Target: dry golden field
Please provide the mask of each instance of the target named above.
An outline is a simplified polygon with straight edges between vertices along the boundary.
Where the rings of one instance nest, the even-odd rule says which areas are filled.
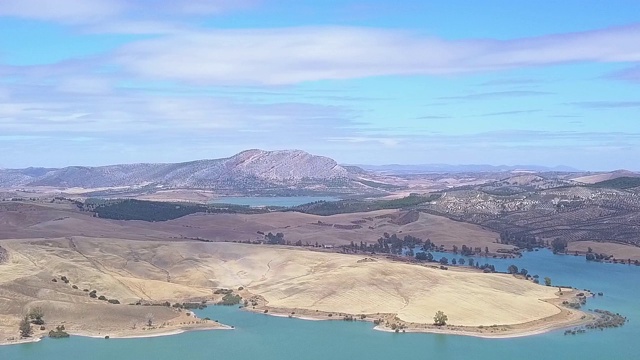
[[[213,292],[217,288],[244,289],[243,296],[261,296],[269,307],[352,314],[396,314],[401,321],[425,324],[432,323],[435,311],[442,310],[448,315],[450,324],[464,326],[521,324],[560,314],[558,307],[542,300],[556,298],[555,289],[541,286],[504,274],[488,274],[452,269],[447,271],[424,266],[380,259],[362,261],[362,256],[318,252],[294,248],[224,243],[139,241],[105,238],[70,237],[57,239],[6,240],[1,243],[9,254],[9,260],[0,266],[0,340],[17,335],[17,326],[20,316],[35,306],[43,307],[48,324],[65,324],[69,332],[93,335],[142,335],[154,333],[142,329],[149,313],[153,314],[155,331],[171,331],[187,327],[215,327],[216,323],[200,321],[175,310],[164,307],[127,305],[140,300],[154,302],[168,301],[172,302],[210,300],[219,299]],[[118,299],[122,304],[114,305],[90,298],[83,289],[94,290],[110,299]],[[69,284],[51,279],[65,276],[70,280]]]

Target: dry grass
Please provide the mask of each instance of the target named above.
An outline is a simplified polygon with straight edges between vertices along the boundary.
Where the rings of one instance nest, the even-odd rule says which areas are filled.
[[[417,221],[404,225],[395,224],[394,220],[404,215],[403,211],[389,210],[328,216],[320,216],[291,212],[277,212],[252,215],[230,214],[195,214],[167,222],[122,221],[94,218],[89,214],[56,204],[0,203],[0,239],[31,238],[50,238],[74,236],[82,236],[100,238],[123,238],[137,240],[171,240],[189,238],[198,238],[216,241],[244,242],[265,239],[258,232],[283,232],[287,241],[314,244],[347,245],[351,243],[374,243],[386,232],[400,236],[411,235],[427,239],[450,250],[454,246],[488,247],[492,253],[501,248],[513,247],[496,243],[499,234],[476,225],[454,221],[444,217],[421,213]],[[346,229],[335,227],[342,225],[353,225],[358,222],[359,229]],[[325,226],[318,225],[321,221]]]
[[[612,255],[616,259],[625,260],[629,259],[634,260],[640,260],[640,247],[629,245],[613,243],[608,243],[589,241],[577,241],[568,243],[568,252],[571,253],[577,251],[581,253],[586,253],[590,247],[594,253]]]
[[[273,307],[339,312],[355,314],[395,313],[402,321],[431,324],[433,315],[438,309],[446,312],[451,324],[468,326],[523,323],[558,314],[560,309],[539,299],[555,299],[554,289],[540,286],[508,275],[475,273],[455,270],[446,271],[422,266],[384,260],[361,262],[358,256],[314,252],[295,248],[219,243],[133,241],[112,239],[72,238],[74,239],[14,240],[2,242],[10,255],[10,261],[0,266],[0,332],[4,339],[15,332],[19,318],[32,306],[44,306],[48,323],[66,323],[70,332],[136,334],[142,330],[131,330],[132,323],[142,324],[148,312],[152,310],[157,323],[167,323],[166,330],[183,326],[180,314],[168,308],[125,305],[111,305],[88,297],[83,288],[96,289],[98,294],[117,299],[126,304],[141,299],[154,301],[214,298],[212,289],[245,287],[251,294],[260,295]],[[72,283],[52,282],[52,277],[67,276]],[[80,289],[74,290],[70,284],[76,284]],[[212,324],[191,324],[201,326]]]

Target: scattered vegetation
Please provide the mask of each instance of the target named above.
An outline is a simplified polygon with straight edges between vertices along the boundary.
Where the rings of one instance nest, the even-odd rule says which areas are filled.
[[[51,330],[48,335],[51,338],[67,338],[70,336],[65,330],[64,324],[59,326],[57,326],[55,330]]]
[[[26,315],[21,321],[19,325],[19,330],[21,338],[22,337],[29,337],[32,335],[33,331],[30,320],[28,315]]]
[[[253,208],[248,206],[225,204],[211,204],[207,205],[201,204],[168,202],[150,201],[130,199],[109,200],[93,199],[89,199],[82,205],[83,210],[94,212],[98,217],[119,220],[137,220],[153,222],[170,220],[179,218],[194,213],[240,213],[244,214],[263,213],[270,210],[269,208]]]
[[[240,295],[232,294],[226,294],[218,304],[219,305],[223,305],[228,306],[235,305],[239,304],[242,299]]]
[[[111,201],[94,207],[93,210],[99,217],[104,218],[122,220],[164,221],[174,219],[198,212],[206,212],[207,208],[206,206],[195,204],[181,204],[175,203],[146,201],[130,199],[125,200]]]
[[[602,181],[589,186],[596,188],[603,188],[618,189],[622,190],[629,189],[637,187],[640,187],[640,177],[619,177],[614,179]]]
[[[435,200],[441,196],[440,194],[432,194],[428,196],[411,195],[400,199],[367,201],[361,200],[345,200],[326,202],[328,201],[319,201],[290,208],[289,211],[296,211],[316,215],[326,216],[338,214],[360,212],[365,212],[388,209],[399,209],[408,208],[426,203]]]
[[[30,310],[28,314],[28,318],[29,318],[31,323],[37,325],[44,325],[45,323],[43,319],[44,315],[44,310],[40,307],[35,307]]]

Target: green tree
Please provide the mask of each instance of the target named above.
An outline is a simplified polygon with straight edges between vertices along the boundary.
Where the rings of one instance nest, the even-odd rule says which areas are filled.
[[[447,324],[446,323],[448,320],[448,318],[446,314],[442,311],[437,311],[434,317],[434,325],[438,326],[442,326]]]
[[[551,283],[551,278],[547,277],[545,277],[544,280],[546,286],[551,286],[552,282]]]
[[[19,324],[20,337],[30,337],[33,331],[29,318],[28,314]]]
[[[508,273],[511,274],[517,274],[518,272],[518,267],[515,265],[510,265],[508,268]]]
[[[556,238],[552,241],[551,245],[553,252],[556,253],[566,252],[567,244],[568,246],[567,240],[558,238]]]
[[[38,325],[44,325],[44,320],[42,319],[44,316],[44,312],[42,308],[40,307],[34,307],[29,311],[28,316],[31,320],[31,323]]]

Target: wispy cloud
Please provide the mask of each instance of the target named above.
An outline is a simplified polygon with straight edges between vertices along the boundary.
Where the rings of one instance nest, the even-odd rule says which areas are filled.
[[[609,74],[605,77],[612,79],[639,84],[640,84],[640,65],[637,66],[618,71]]]
[[[451,118],[451,116],[441,115],[425,115],[427,116],[422,116],[415,118],[420,120],[425,119],[446,119]]]
[[[479,84],[481,86],[499,86],[528,85],[538,84],[542,82],[539,80],[527,78],[506,78],[504,79],[497,79],[484,82]]]
[[[549,115],[549,117],[554,118],[580,118],[584,117],[583,115],[567,114],[556,114],[552,115]]]
[[[22,18],[53,21],[71,24],[89,23],[103,20],[107,18],[111,18],[123,13],[126,9],[126,2],[122,1],[106,0],[94,0],[90,1],[80,0],[63,0],[51,1],[29,0],[6,0],[0,3],[0,16],[10,16]]]
[[[543,111],[540,109],[532,109],[530,110],[518,110],[508,111],[498,112],[486,113],[478,116],[484,117],[501,116],[524,114],[526,114],[537,113]]]
[[[401,139],[392,137],[384,137],[362,136],[357,136],[353,137],[334,137],[326,139],[330,142],[360,143],[370,143],[368,142],[378,143],[387,147],[393,147],[398,145],[401,141]]]
[[[640,108],[640,101],[587,101],[583,102],[573,102],[568,104],[578,107],[592,109],[604,109],[627,108]]]
[[[118,0],[59,0],[53,1],[31,0],[5,0],[0,3],[0,16],[9,16],[30,19],[51,21],[74,25],[105,24],[111,21],[125,20],[145,22],[152,18],[160,16],[174,17],[178,15],[197,16],[212,15],[257,5],[261,0],[205,0],[171,1],[141,0],[134,1]]]
[[[112,59],[132,74],[148,78],[177,80],[191,83],[210,84],[255,84],[278,85],[330,79],[347,79],[386,75],[436,75],[471,72],[479,72],[576,62],[623,62],[640,61],[640,52],[635,50],[640,40],[640,24],[591,31],[507,40],[495,40],[477,39],[453,41],[419,35],[404,31],[349,27],[312,27],[269,29],[188,31],[133,43],[122,48]]]
[[[550,92],[538,91],[521,91],[515,90],[514,91],[510,91],[490,92],[469,94],[465,95],[453,96],[438,97],[437,99],[444,100],[481,100],[497,98],[522,97],[549,95],[554,94]]]

